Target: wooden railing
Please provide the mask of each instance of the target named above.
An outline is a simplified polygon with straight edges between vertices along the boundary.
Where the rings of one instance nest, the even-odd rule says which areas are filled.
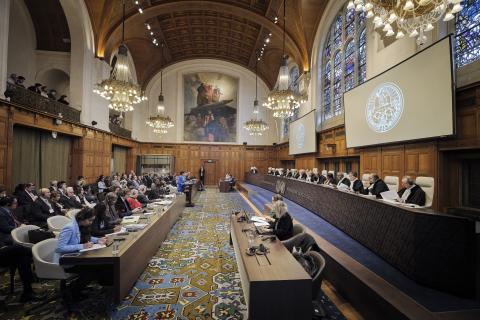
[[[120,126],[110,122],[109,124],[109,128],[111,132],[117,135],[122,137],[131,139],[132,132],[131,131]]]
[[[80,122],[80,111],[74,108],[68,106],[59,102],[42,96],[41,95],[19,86],[13,84],[7,83],[7,87],[6,96],[10,97],[10,101],[32,109],[41,111],[58,117],[59,116],[66,120],[74,122]]]

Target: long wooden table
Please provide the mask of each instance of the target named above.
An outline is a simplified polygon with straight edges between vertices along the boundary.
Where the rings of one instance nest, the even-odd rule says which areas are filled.
[[[461,217],[444,214],[428,209],[412,209],[351,193],[340,191],[329,187],[281,177],[259,174],[245,173],[245,181],[275,193],[279,193],[316,214],[347,234],[378,255],[412,279],[423,285],[465,297],[474,297],[477,290],[476,286],[480,283],[480,274],[478,264],[480,260],[478,244],[480,238],[475,221]]]
[[[259,255],[250,256],[246,254],[248,243],[247,233],[241,230],[253,228],[253,224],[245,222],[238,222],[236,215],[231,215],[231,236],[234,248],[243,291],[248,310],[248,320],[263,320],[267,319],[284,320],[297,319],[295,320],[312,319],[312,279],[279,240],[273,242],[269,241],[262,241],[260,235],[255,238],[256,245],[263,243],[270,251],[267,256]]]
[[[60,264],[65,265],[107,265],[112,267],[113,291],[114,299],[115,303],[119,303],[124,297],[128,295],[131,289],[169,233],[171,228],[179,218],[185,206],[185,195],[178,195],[164,213],[160,212],[149,216],[150,221],[144,229],[136,232],[131,232],[127,235],[113,237],[115,238],[126,238],[126,240],[120,242],[119,252],[117,256],[112,255],[112,246],[97,250],[85,252],[77,256],[71,256],[65,255],[60,258]],[[148,218],[143,214],[138,223],[148,223]]]

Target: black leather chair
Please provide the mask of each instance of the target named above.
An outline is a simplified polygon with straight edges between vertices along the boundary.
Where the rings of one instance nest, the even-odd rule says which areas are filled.
[[[310,251],[306,253],[306,254],[312,257],[318,267],[318,271],[316,273],[312,278],[312,300],[313,310],[315,315],[323,317],[325,316],[325,312],[323,309],[321,303],[317,299],[320,292],[321,286],[323,279],[323,272],[326,264],[323,256],[319,253],[315,251]]]

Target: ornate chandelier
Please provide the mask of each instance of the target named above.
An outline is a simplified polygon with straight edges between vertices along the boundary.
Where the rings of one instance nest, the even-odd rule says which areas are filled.
[[[400,39],[407,35],[410,37],[417,37],[417,45],[423,45],[427,39],[425,33],[434,29],[433,25],[443,17],[443,21],[448,21],[453,19],[455,14],[462,10],[461,0],[355,0],[351,0],[346,8],[351,9],[355,9],[357,12],[362,11],[366,12],[366,18],[373,18],[375,29],[381,28],[387,37],[392,36],[396,34],[396,39]],[[392,26],[395,22],[397,27],[397,32],[394,31]]]
[[[141,102],[147,100],[142,91],[139,85],[133,82],[128,64],[128,50],[124,43],[125,15],[125,1],[123,1],[123,11],[122,34],[122,43],[119,47],[116,62],[109,79],[104,80],[100,83],[96,85],[96,87],[93,91],[102,97],[110,101],[109,108],[121,113],[134,110],[133,105]]]
[[[305,102],[302,96],[290,89],[289,88],[288,56],[285,53],[285,45],[286,23],[285,17],[286,15],[286,1],[284,0],[284,9],[283,16],[284,20],[283,33],[283,55],[278,77],[278,87],[271,91],[266,101],[263,105],[273,111],[273,116],[279,118],[286,118],[291,116],[294,114],[294,110],[300,107],[300,104]]]
[[[255,68],[255,86],[256,92],[253,109],[253,118],[249,120],[244,123],[244,128],[248,131],[251,136],[262,136],[265,131],[269,129],[269,127],[266,122],[261,119],[258,119],[259,110],[258,95],[258,79],[257,62]]]
[[[146,122],[146,124],[153,128],[153,132],[159,134],[166,134],[170,128],[174,127],[174,123],[169,116],[165,116],[165,110],[163,92],[163,68],[160,72],[160,89],[159,102],[157,108],[157,114],[149,118]],[[161,48],[162,50],[160,63],[162,63],[163,53],[163,42]]]

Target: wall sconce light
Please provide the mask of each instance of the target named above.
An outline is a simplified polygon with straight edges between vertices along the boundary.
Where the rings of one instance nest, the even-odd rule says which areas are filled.
[[[54,118],[54,124],[56,125],[60,125],[64,122],[60,119],[56,118],[55,120]]]
[[[331,149],[332,153],[336,153],[336,144],[326,144],[326,150],[329,151],[330,151]]]

